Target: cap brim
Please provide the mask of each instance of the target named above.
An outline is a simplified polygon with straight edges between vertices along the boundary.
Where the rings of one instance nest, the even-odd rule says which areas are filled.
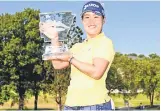
[[[88,12],[92,12],[99,16],[104,16],[99,12],[97,11],[88,10],[84,11],[82,14],[81,12],[81,17],[82,17],[84,13]]]

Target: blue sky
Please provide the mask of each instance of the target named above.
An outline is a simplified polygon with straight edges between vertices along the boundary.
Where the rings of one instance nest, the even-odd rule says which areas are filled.
[[[116,52],[127,53],[127,54],[132,53],[148,55],[152,53],[156,53],[156,54],[160,55],[160,5],[159,1],[103,1],[101,2],[105,4],[104,5],[106,16],[106,22],[103,30],[106,35],[107,36],[111,39],[112,39]],[[81,9],[85,1],[31,1],[22,1],[24,2],[18,1],[8,1],[6,2],[0,1],[0,14],[4,13],[8,13],[13,14],[16,12],[20,12],[24,10],[24,8],[29,8],[40,9],[41,12],[62,11],[71,11],[77,15],[77,25],[81,27],[83,30],[83,26],[82,26],[80,17]],[[85,39],[85,34],[83,36]]]

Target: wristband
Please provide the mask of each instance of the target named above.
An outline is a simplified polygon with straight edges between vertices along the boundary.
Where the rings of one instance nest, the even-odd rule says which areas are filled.
[[[74,57],[72,56],[69,60],[70,65],[71,63],[71,62]]]

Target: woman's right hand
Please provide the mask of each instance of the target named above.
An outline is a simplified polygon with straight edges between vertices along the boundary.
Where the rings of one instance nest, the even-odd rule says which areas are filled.
[[[47,22],[40,22],[39,24],[39,28],[40,32],[44,34],[49,38],[51,39],[51,43],[54,45],[59,45],[59,39],[58,41],[59,36],[58,38],[58,32],[56,30],[56,23],[53,21],[49,21]]]

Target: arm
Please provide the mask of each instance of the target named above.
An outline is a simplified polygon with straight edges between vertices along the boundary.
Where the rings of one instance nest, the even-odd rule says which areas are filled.
[[[78,59],[74,58],[70,60],[72,61],[70,63],[80,71],[84,73],[86,75],[92,78],[97,80],[101,78],[104,74],[107,68],[112,61],[115,53],[113,49],[113,46],[111,42],[107,43],[109,44],[107,48],[106,44],[99,45],[99,44],[94,47],[92,62],[91,64],[87,63],[88,62],[83,62]],[[58,58],[64,61],[69,61],[71,57],[67,57],[63,56],[65,57],[60,57]]]
[[[54,59],[56,60],[52,59],[52,64],[55,69],[63,69],[69,66],[69,62],[67,60],[67,62],[56,59]],[[56,42],[56,40],[51,39],[51,42],[53,46],[60,46],[62,44],[60,42]]]
[[[65,68],[69,66],[69,62],[67,62],[56,60],[52,60],[52,64],[55,69],[61,69]]]
[[[40,28],[39,27],[40,32],[45,34],[45,35],[51,39],[51,45],[54,46],[60,46],[61,44],[58,39],[59,37],[58,36],[58,32],[56,30],[55,23],[54,22],[50,22],[44,23],[45,22],[40,22],[39,26]],[[65,68],[69,66],[69,62],[65,62],[58,59],[54,57],[55,58],[52,57],[50,57],[47,59],[52,61],[53,68],[54,67],[56,69],[61,69]]]
[[[106,60],[102,58],[94,58],[93,60],[93,64],[85,63],[78,60],[74,58],[71,60],[71,64],[73,65],[79,70],[90,77],[95,78],[93,79],[99,80],[103,75],[105,71],[109,64],[109,61]]]
[[[114,57],[115,51],[114,53],[113,45],[111,41],[104,41],[107,43],[100,44],[103,42],[98,42],[98,44],[95,44],[93,48],[93,53],[92,64],[87,63],[83,62],[80,61],[74,58],[71,60],[71,64],[77,68],[79,70],[88,76],[97,80],[101,78],[104,74],[107,68],[108,68],[112,61]],[[108,47],[107,45],[108,43]]]

